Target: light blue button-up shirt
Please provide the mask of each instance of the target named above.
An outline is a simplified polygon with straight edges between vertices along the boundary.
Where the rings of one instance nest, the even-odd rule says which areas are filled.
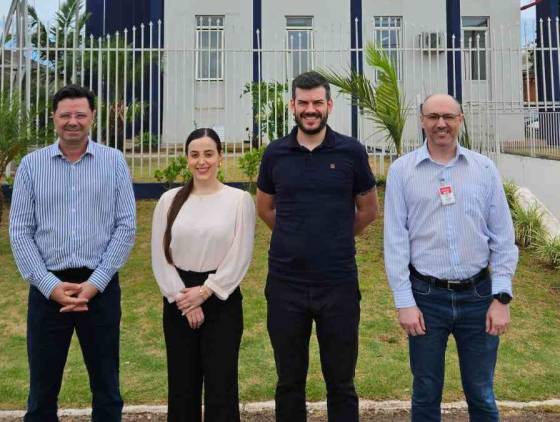
[[[512,294],[512,279],[517,264],[518,256],[511,216],[499,174],[494,164],[489,158],[459,146],[455,158],[445,165],[432,161],[426,143],[422,147],[396,160],[391,166],[387,177],[384,213],[384,241],[385,267],[397,308],[416,306],[409,278],[409,262],[421,273],[442,279],[459,280],[471,277],[490,265],[493,293],[506,292]],[[439,187],[450,185],[454,192],[455,204],[443,205],[439,193]]]
[[[19,166],[15,180],[10,211],[10,234],[12,250],[19,270],[24,278],[32,285],[38,288],[45,297],[49,298],[52,291],[60,281],[51,271],[83,267],[94,270],[89,280],[99,291],[103,291],[115,273],[126,261],[134,242],[136,213],[134,195],[127,165],[120,151],[89,141],[84,155],[74,164],[65,158],[57,143],[33,152],[24,157]]]

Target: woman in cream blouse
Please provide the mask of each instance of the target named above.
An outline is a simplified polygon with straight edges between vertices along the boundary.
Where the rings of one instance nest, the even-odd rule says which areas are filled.
[[[238,355],[243,328],[242,299],[239,286],[247,271],[252,256],[255,222],[254,202],[247,192],[227,186],[219,182],[217,175],[222,158],[220,138],[213,129],[201,128],[192,132],[186,140],[188,166],[193,176],[185,186],[167,191],[159,201],[154,212],[151,248],[153,272],[163,295],[163,323],[168,365],[168,421],[201,421],[202,387],[204,382],[205,421],[239,421],[238,376]]]

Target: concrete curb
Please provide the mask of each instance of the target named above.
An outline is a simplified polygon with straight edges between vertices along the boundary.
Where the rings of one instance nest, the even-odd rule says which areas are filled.
[[[401,411],[408,411],[410,408],[410,402],[396,400],[382,401],[360,400],[360,410],[374,411],[381,413],[391,413]],[[521,402],[511,401],[498,401],[498,404],[501,409],[522,410],[531,410],[537,408],[543,408],[558,407],[560,413],[560,399],[548,399],[550,400]],[[124,407],[123,413],[128,414],[165,414],[167,410],[167,406],[163,405],[133,405]],[[240,405],[242,411],[246,413],[254,413],[265,412],[274,410],[274,401],[268,401],[264,402],[254,402],[244,403]],[[59,409],[59,416],[87,416],[91,414],[91,408],[83,408],[81,409]],[[466,402],[462,401],[453,402],[443,403],[441,408],[445,411],[454,410],[467,410]],[[323,401],[319,402],[309,402],[307,405],[309,411],[326,411],[326,402]],[[10,417],[12,418],[23,417],[25,412],[21,410],[13,411],[0,411],[0,419]]]

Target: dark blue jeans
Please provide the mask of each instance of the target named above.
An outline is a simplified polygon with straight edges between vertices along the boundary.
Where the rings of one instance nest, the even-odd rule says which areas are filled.
[[[88,372],[92,394],[92,422],[116,422],[121,420],[123,402],[119,390],[119,329],[121,313],[118,275],[115,275],[103,293],[98,293],[88,304],[88,312],[79,312],[59,313],[60,305],[52,300],[48,300],[34,287],[30,287],[27,326],[27,338],[30,373],[30,387],[27,412],[24,418],[25,422],[57,422],[57,401],[72,334],[76,330]],[[92,271],[87,269],[56,271],[57,276],[63,280],[79,282],[87,280]]]
[[[413,376],[412,422],[428,422],[441,420],[441,403],[444,378],[445,352],[449,335],[453,335],[456,341],[463,388],[468,405],[470,420],[476,422],[499,421],[499,416],[493,389],[493,380],[499,342],[499,337],[490,335],[485,332],[485,324],[487,311],[493,299],[490,278],[465,291],[453,291],[443,288],[438,288],[418,279],[411,275],[412,288],[417,305],[423,314],[426,326],[426,334],[422,336],[409,336],[410,363]]]
[[[309,359],[309,344],[313,320],[315,321],[320,353],[321,366],[327,389],[327,399],[328,421],[333,422],[358,422],[358,399],[354,385],[354,378],[358,352],[358,329],[360,314],[360,295],[357,280],[350,280],[346,283],[327,285],[306,285],[275,280],[269,276],[265,291],[268,307],[267,327],[274,353],[278,379],[275,396],[276,408],[276,420],[280,422],[300,422],[306,420],[306,406],[305,402],[306,382]]]

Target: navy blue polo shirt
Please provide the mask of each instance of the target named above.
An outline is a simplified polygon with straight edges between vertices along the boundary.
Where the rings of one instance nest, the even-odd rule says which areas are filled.
[[[327,126],[325,138],[321,144],[312,151],[300,145],[296,140],[297,126],[286,137],[273,141],[267,148],[262,159],[257,185],[262,192],[274,195],[276,218],[269,249],[269,274],[272,278],[288,281],[308,283],[332,283],[357,280],[357,269],[355,259],[354,223],[356,195],[369,190],[375,186],[375,180],[370,167],[366,150],[356,139],[339,134]]]

